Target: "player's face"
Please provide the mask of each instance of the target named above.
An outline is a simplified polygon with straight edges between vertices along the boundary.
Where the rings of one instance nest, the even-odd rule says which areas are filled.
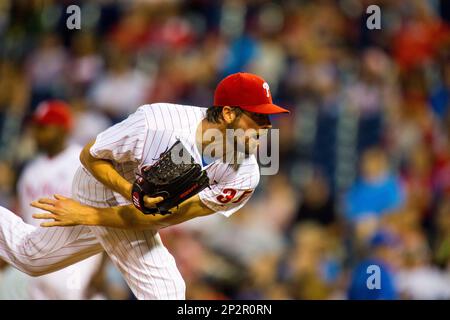
[[[240,129],[246,134],[242,135],[235,135],[235,142],[239,151],[243,152],[247,155],[251,154],[255,154],[259,145],[260,139],[261,136],[267,134],[268,129],[272,127],[269,116],[266,114],[250,113],[252,112],[243,111],[241,116],[236,118],[233,124],[233,129]]]
[[[34,137],[37,147],[40,152],[50,153],[57,148],[59,148],[65,141],[67,135],[64,129],[58,126],[52,125],[35,125],[33,133],[34,133]]]

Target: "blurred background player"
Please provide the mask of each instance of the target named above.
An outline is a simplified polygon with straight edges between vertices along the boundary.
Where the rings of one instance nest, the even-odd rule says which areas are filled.
[[[28,205],[35,199],[57,193],[70,195],[74,175],[80,163],[79,158],[81,147],[75,144],[69,144],[68,140],[73,126],[73,118],[69,105],[59,100],[48,100],[40,103],[34,113],[32,119],[32,130],[34,139],[38,152],[38,156],[26,165],[18,182],[19,213],[25,222],[32,225],[38,226],[37,221],[31,217],[38,210]],[[37,277],[31,277],[12,268],[6,273],[5,278],[12,279],[0,285],[0,298],[41,300],[52,299],[62,300],[67,299],[73,300],[86,299],[87,288],[93,275],[99,268],[101,260],[101,255],[97,255],[55,273]],[[16,285],[11,286],[11,282],[15,281]]]
[[[19,202],[19,213],[26,223],[38,226],[37,221],[31,217],[36,209],[32,208],[29,204],[37,198],[56,192],[64,194],[71,194],[71,186],[74,175],[80,162],[79,157],[81,150],[79,145],[67,143],[73,126],[73,118],[70,107],[65,102],[57,100],[49,100],[40,103],[34,113],[31,121],[33,137],[38,154],[36,158],[29,162],[25,167],[20,177],[19,177],[17,190]]]

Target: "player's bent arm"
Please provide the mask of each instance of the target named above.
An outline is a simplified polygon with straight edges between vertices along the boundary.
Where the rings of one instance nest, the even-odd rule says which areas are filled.
[[[96,179],[107,187],[119,193],[127,199],[131,201],[131,194],[132,184],[120,175],[109,160],[101,159],[96,158],[91,155],[90,150],[95,142],[95,138],[85,146],[81,152],[80,156],[80,160],[83,165]]]
[[[49,213],[36,214],[32,217],[39,219],[53,219],[53,221],[41,223],[42,227],[84,225],[99,226],[103,226],[126,229],[142,230],[149,229],[158,229],[177,224],[190,220],[196,217],[208,215],[214,213],[214,211],[205,206],[197,195],[185,201],[179,205],[178,209],[173,209],[173,214],[163,215],[146,215],[132,205],[120,206],[105,208],[97,208],[81,204],[75,200],[61,196],[55,195],[55,199],[41,199],[32,203],[32,206],[48,211]]]

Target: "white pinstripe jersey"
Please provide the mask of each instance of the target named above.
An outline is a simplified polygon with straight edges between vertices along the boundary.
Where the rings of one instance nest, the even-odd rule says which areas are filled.
[[[150,165],[156,161],[160,154],[169,148],[179,139],[190,152],[197,163],[202,164],[202,159],[195,142],[196,129],[206,114],[206,109],[198,107],[163,103],[156,103],[139,107],[137,111],[121,122],[100,133],[90,151],[93,157],[111,160],[119,174],[132,183],[136,177],[135,173],[144,165]],[[259,169],[256,159],[253,155],[243,161],[237,169],[219,159],[203,167],[210,178],[211,188],[204,189],[199,195],[200,199],[207,207],[228,217],[239,209],[248,201],[259,181]],[[105,187],[94,178],[86,169],[82,168],[84,177],[77,179],[77,186],[73,186],[78,200],[84,203],[99,207],[127,204],[131,203],[119,194]]]

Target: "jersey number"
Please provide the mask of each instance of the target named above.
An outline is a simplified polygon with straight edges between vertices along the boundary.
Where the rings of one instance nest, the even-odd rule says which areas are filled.
[[[217,199],[220,202],[226,204],[224,203],[228,203],[236,197],[237,190],[229,188],[227,188],[223,190],[223,194],[218,196]],[[238,199],[237,199],[231,202],[233,203],[238,203],[249,197],[253,190],[245,190]]]

